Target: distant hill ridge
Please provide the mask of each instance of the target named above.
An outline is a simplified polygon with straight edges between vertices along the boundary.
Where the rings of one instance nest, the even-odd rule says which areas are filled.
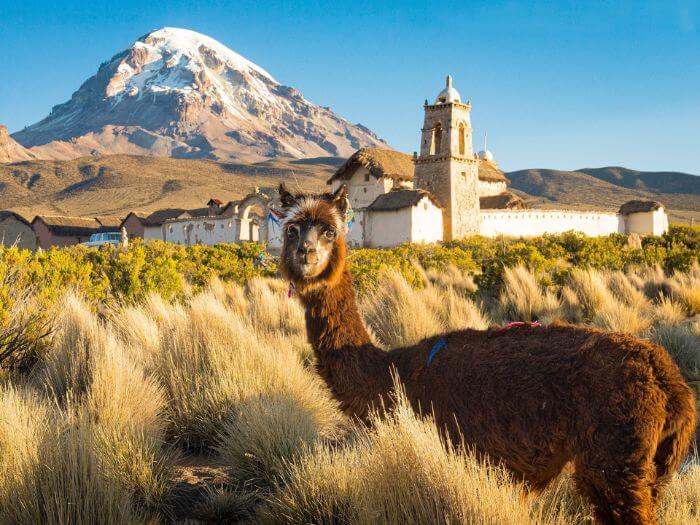
[[[545,169],[530,169],[514,171],[505,174],[511,181],[511,188],[528,201],[531,206],[588,208],[599,209],[615,209],[627,200],[642,199],[658,200],[672,210],[672,219],[681,221],[693,217],[700,220],[700,176],[677,172],[647,172],[618,167],[605,167],[601,168],[588,168],[572,171]]]
[[[691,194],[700,195],[700,176],[679,172],[664,171],[660,172],[639,171],[621,167],[604,167],[602,168],[587,168],[576,170],[577,172],[584,173],[619,186],[645,191],[655,191],[670,194]]]

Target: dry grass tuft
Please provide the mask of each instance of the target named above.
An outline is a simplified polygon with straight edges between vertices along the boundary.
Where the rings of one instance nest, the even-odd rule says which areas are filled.
[[[678,325],[684,322],[686,318],[685,311],[682,305],[676,302],[672,298],[661,296],[659,296],[658,301],[653,307],[654,324]]]
[[[360,309],[370,332],[374,335],[380,344],[388,348],[394,348],[412,345],[427,337],[447,331],[471,328],[484,329],[488,327],[489,319],[479,306],[467,296],[465,290],[455,287],[429,284],[422,288],[413,288],[402,275],[392,269],[382,274],[382,286],[363,296],[360,303]]]
[[[442,330],[442,324],[432,309],[423,301],[418,299],[418,292],[408,284],[404,278],[394,270],[382,273],[382,286],[364,296],[360,304],[360,310],[365,320],[381,343],[389,348],[411,345]]]
[[[65,410],[50,407],[31,392],[6,389],[0,393],[0,405],[4,415],[13,414],[13,420],[0,419],[0,522],[24,524],[103,523],[107,524],[134,523],[144,520],[145,516],[138,512],[129,494],[114,477],[105,474],[104,464],[89,420],[78,414],[72,405]]]
[[[652,335],[652,340],[666,349],[674,360],[678,365],[686,379],[690,381],[700,381],[700,337],[693,333],[691,327],[685,326],[661,325],[656,328]]]
[[[675,298],[685,306],[687,314],[691,316],[700,314],[700,265],[696,262],[687,274],[677,273],[669,280],[670,295]]]
[[[431,419],[417,416],[399,390],[397,407],[384,418],[375,416],[370,429],[360,429],[350,444],[343,446],[322,446],[311,450],[297,462],[290,466],[282,484],[261,512],[260,522],[267,523],[415,523],[419,524],[448,523],[492,524],[563,523],[564,511],[554,505],[536,507],[523,494],[520,487],[512,482],[507,472],[499,467],[481,463],[472,456],[444,442]]]
[[[574,292],[578,299],[584,318],[589,320],[594,318],[599,311],[604,305],[613,303],[615,300],[607,286],[607,280],[604,274],[597,270],[590,268],[586,269],[574,268],[571,273],[571,278],[568,285]]]
[[[595,325],[608,331],[617,332],[628,333],[633,335],[642,336],[646,335],[652,324],[652,319],[646,313],[624,303],[610,298],[608,302],[601,305],[598,311],[591,321]]]
[[[505,321],[520,321],[553,320],[560,316],[560,302],[551,292],[543,290],[537,281],[537,277],[522,265],[505,269],[503,285],[499,299]]]

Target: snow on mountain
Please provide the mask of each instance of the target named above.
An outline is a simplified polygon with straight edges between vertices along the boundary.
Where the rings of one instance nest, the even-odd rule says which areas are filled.
[[[43,158],[69,158],[89,154],[129,153],[191,158],[236,159],[250,160],[274,157],[348,156],[360,147],[384,144],[365,126],[351,124],[327,109],[310,103],[295,88],[281,85],[266,71],[210,37],[186,29],[164,28],[148,34],[101,66],[96,74],[83,84],[68,102],[54,107],[45,119],[13,135],[16,140]]]

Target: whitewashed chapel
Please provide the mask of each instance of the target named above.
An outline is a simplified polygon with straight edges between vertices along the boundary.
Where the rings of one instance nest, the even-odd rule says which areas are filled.
[[[424,105],[425,116],[421,135],[420,154],[409,155],[387,149],[367,148],[357,151],[337,171],[328,182],[333,192],[342,184],[347,184],[354,217],[348,238],[351,245],[357,247],[388,247],[407,242],[433,242],[456,239],[471,235],[524,237],[575,230],[591,236],[601,236],[616,233],[647,235],[662,235],[668,228],[668,217],[662,204],[651,201],[634,201],[624,204],[619,210],[607,212],[574,210],[528,209],[523,200],[507,190],[508,181],[489,151],[473,152],[470,102],[463,103],[448,75],[445,89],[440,92],[433,103]]]

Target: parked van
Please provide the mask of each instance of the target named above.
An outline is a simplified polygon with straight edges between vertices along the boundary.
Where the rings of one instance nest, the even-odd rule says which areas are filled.
[[[97,247],[108,244],[119,245],[121,238],[121,232],[105,232],[103,233],[98,233],[92,234],[87,242],[81,244],[85,246]]]

